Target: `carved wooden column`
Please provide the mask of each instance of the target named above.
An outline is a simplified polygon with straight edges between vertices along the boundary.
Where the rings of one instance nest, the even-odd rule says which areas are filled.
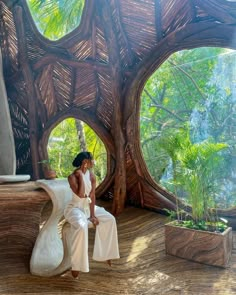
[[[30,146],[32,162],[33,174],[32,179],[39,179],[39,168],[38,161],[39,163],[38,146],[38,135],[37,120],[36,103],[36,99],[37,95],[34,86],[34,82],[33,73],[30,67],[27,55],[26,39],[24,27],[24,22],[22,10],[21,6],[17,6],[14,10],[14,16],[17,24],[16,29],[19,41],[18,45],[19,49],[19,63],[22,69],[22,73],[26,84],[26,89],[28,97],[28,106],[29,124],[29,128]]]
[[[114,139],[115,145],[116,166],[115,169],[115,178],[114,195],[112,212],[116,215],[122,212],[124,208],[126,197],[126,179],[125,156],[125,139],[124,134],[122,128],[122,96],[121,85],[122,81],[120,63],[120,54],[118,46],[118,43],[114,29],[114,25],[112,21],[112,14],[110,10],[110,5],[105,1],[101,3],[102,7],[102,13],[103,21],[108,49],[109,57],[109,63],[111,68],[112,82],[112,96],[114,109],[113,112],[113,117],[112,134]]]

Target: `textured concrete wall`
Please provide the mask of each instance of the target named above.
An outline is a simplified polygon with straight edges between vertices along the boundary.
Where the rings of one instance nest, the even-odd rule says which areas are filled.
[[[3,75],[2,66],[2,56],[0,50],[0,175],[11,175],[15,174],[16,166],[15,146],[10,115],[9,110],[8,103]]]

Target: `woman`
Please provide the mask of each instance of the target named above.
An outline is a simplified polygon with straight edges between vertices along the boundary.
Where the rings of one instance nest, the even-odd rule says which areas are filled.
[[[77,278],[80,271],[85,272],[89,272],[88,245],[88,221],[92,222],[96,229],[93,253],[93,259],[97,261],[106,261],[111,266],[111,259],[115,259],[119,258],[119,254],[116,222],[114,217],[103,208],[95,205],[95,197],[96,179],[94,174],[89,169],[93,167],[94,163],[92,155],[90,152],[82,152],[77,155],[72,164],[76,168],[72,174],[68,178],[73,197],[72,200],[65,209],[64,214],[67,221],[71,224],[72,232],[71,258],[72,270],[72,277]]]

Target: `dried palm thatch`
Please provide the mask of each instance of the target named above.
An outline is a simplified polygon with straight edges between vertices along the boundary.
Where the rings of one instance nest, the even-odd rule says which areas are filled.
[[[40,35],[33,22],[25,1],[0,0],[0,44],[3,56],[4,74],[10,108],[16,146],[17,172],[31,174],[35,180],[42,175],[37,164],[39,160],[47,158],[46,146],[50,132],[54,126],[67,117],[72,116],[85,122],[96,131],[105,144],[108,155],[108,171],[106,179],[98,189],[98,195],[106,194],[113,197],[113,213],[120,213],[127,201],[146,207],[157,209],[175,207],[174,197],[156,184],[149,174],[141,153],[138,122],[140,103],[140,94],[145,82],[156,69],[175,51],[202,46],[216,46],[236,48],[236,2],[221,0],[106,0],[86,1],[82,19],[80,26],[60,40],[52,42]]]

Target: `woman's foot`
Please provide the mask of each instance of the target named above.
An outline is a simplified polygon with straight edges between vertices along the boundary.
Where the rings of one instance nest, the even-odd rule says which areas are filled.
[[[107,264],[111,267],[111,260],[107,260]]]
[[[79,271],[73,270],[71,270],[71,275],[72,273],[73,278],[78,278],[79,274]]]

